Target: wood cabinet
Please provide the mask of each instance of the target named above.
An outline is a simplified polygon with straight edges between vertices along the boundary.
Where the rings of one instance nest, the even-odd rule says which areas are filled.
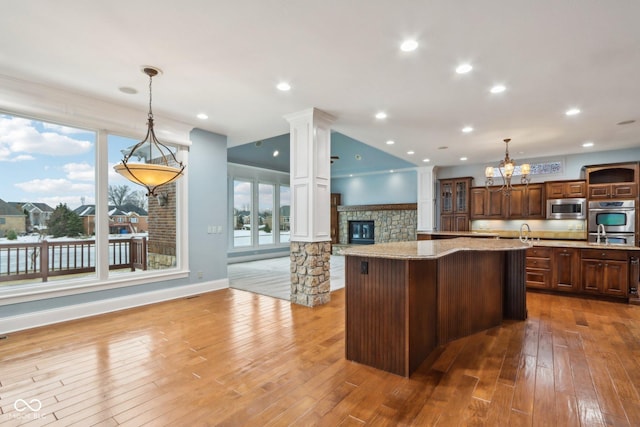
[[[582,249],[581,260],[581,288],[582,292],[608,295],[613,296],[627,297],[628,291],[628,256],[625,251],[611,250]]]
[[[540,247],[533,247],[526,250],[526,286],[530,288],[546,289],[550,289],[552,276],[551,271],[551,262],[552,248]]]
[[[470,207],[470,191],[473,178],[469,177],[462,177],[464,178],[446,179],[439,180],[440,188],[440,231],[469,231]]]
[[[622,163],[590,166],[585,167],[589,199],[595,200],[604,199],[630,199],[638,197],[638,186],[639,166],[638,162],[631,162],[627,163]]]
[[[509,197],[505,196],[499,189],[500,187],[495,186],[488,189],[484,187],[475,187],[471,189],[471,196],[470,219],[544,219],[546,216],[546,205],[544,184],[531,184],[527,185],[518,185],[514,186]]]
[[[594,249],[534,246],[526,250],[526,287],[531,289],[588,294],[626,298],[637,298],[637,289],[640,278],[640,263],[636,252],[629,251],[622,249]]]
[[[547,199],[574,198],[585,198],[587,194],[586,189],[586,180],[576,180],[574,181],[550,181],[545,183],[545,191]]]
[[[580,292],[580,249],[574,248],[553,248],[552,257],[553,272],[552,273],[552,288],[559,291],[570,292]]]

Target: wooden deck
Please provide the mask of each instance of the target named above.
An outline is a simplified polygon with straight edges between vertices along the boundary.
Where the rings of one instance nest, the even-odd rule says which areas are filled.
[[[344,335],[344,290],[334,291],[330,304],[314,308],[292,306],[287,301],[232,289],[13,334],[0,341],[0,425],[194,426],[198,425],[249,426],[476,425],[640,426],[640,306],[533,293],[528,294],[529,319],[525,321],[507,321],[501,326],[452,342],[441,348],[408,379],[345,360]]]

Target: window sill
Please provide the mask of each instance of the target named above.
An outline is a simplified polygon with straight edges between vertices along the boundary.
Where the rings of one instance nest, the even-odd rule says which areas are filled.
[[[146,273],[135,274],[135,273],[127,274],[127,277],[115,277],[102,281],[98,281],[94,278],[88,279],[64,280],[52,282],[44,282],[32,283],[24,285],[3,285],[0,289],[0,306],[67,296],[99,291],[128,287],[152,283],[169,281],[189,277],[189,270],[170,270],[170,272],[165,271],[152,274]]]

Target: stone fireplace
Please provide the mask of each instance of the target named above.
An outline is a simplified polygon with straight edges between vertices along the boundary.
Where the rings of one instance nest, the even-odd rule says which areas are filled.
[[[352,233],[350,223],[365,222],[374,224],[371,231],[373,243],[380,243],[416,240],[417,220],[417,204],[413,203],[406,204],[355,205],[349,206],[343,205],[337,206],[338,214],[338,243],[336,249],[353,244],[363,244],[350,241],[350,237]]]

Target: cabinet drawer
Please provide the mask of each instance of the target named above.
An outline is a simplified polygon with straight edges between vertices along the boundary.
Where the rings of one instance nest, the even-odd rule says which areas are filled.
[[[547,270],[527,269],[526,272],[526,286],[533,288],[542,288],[546,289],[550,288],[551,280],[551,272]]]
[[[526,256],[529,257],[548,258],[550,257],[552,252],[552,248],[548,247],[533,247],[526,250]]]
[[[529,268],[540,269],[544,269],[549,270],[551,265],[550,260],[549,258],[543,258],[527,257],[526,260],[526,267]]]
[[[627,261],[627,252],[622,250],[594,249],[582,249],[581,255],[583,259],[591,259],[610,260],[614,260]]]

